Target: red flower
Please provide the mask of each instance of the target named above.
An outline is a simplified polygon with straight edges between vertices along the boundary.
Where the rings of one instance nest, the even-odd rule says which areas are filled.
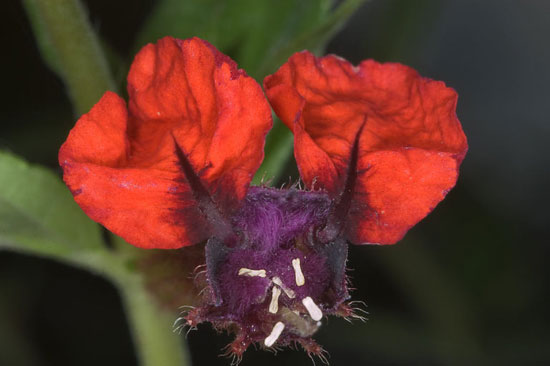
[[[197,38],[181,41],[166,36],[155,45],[147,45],[138,53],[128,76],[129,107],[115,94],[108,91],[89,113],[81,117],[58,154],[64,178],[79,205],[92,218],[137,247],[174,249],[206,240],[206,290],[200,306],[185,317],[189,326],[205,321],[238,334],[230,349],[239,357],[252,342],[262,342],[267,347],[298,342],[309,352],[321,355],[322,349],[310,338],[318,328],[323,315],[355,316],[348,301],[345,271],[347,240],[356,244],[367,243],[393,244],[437,205],[456,182],[459,166],[467,150],[467,142],[455,113],[457,94],[442,83],[423,78],[407,66],[366,61],[355,67],[334,55],[318,59],[306,51],[295,55],[278,71],[264,80],[264,87],[274,110],[295,135],[295,155],[302,178],[310,191],[248,186],[262,159],[265,136],[272,125],[270,110],[259,85],[210,44]]]

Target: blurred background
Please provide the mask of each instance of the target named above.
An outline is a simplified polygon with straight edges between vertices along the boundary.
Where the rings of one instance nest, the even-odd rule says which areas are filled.
[[[550,1],[538,0],[419,0],[367,0],[353,15],[343,29],[328,43],[327,52],[337,54],[355,63],[367,58],[406,63],[425,76],[444,81],[459,92],[458,114],[470,144],[457,186],[429,217],[412,229],[398,245],[386,247],[350,247],[349,266],[354,287],[353,298],[368,304],[369,321],[352,325],[331,317],[315,337],[329,352],[331,365],[550,365],[550,270],[548,266],[550,223],[550,67]],[[136,361],[125,318],[116,289],[101,278],[56,262],[0,251],[0,365],[134,365]],[[12,0],[3,3],[3,19],[0,23],[2,83],[0,149],[11,151],[34,163],[46,165],[58,172],[57,151],[76,119],[61,80],[43,63],[22,3]],[[84,0],[93,27],[98,31],[115,68],[115,77],[121,86],[135,51],[161,31],[150,19],[159,3],[149,0]],[[203,326],[188,335],[193,365],[229,365],[229,360],[217,356],[230,339]],[[287,350],[277,355],[249,349],[241,365],[307,365],[311,362],[304,353]],[[242,67],[238,49],[225,49]],[[291,160],[286,170],[296,172]],[[219,47],[220,39],[207,39]]]

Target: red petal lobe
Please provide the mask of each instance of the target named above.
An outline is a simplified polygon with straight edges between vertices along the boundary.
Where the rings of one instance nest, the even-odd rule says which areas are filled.
[[[276,73],[264,79],[264,87],[275,112],[295,133],[295,155],[302,178],[309,187],[324,188],[337,200],[342,194],[351,168],[356,170],[357,179],[347,222],[347,235],[353,243],[369,243],[392,244],[401,238],[407,230],[428,214],[455,184],[458,168],[467,150],[467,142],[456,115],[456,93],[442,83],[421,77],[411,68],[395,63],[380,64],[368,59],[356,67],[336,56],[316,58],[307,51],[293,55]],[[350,167],[352,150],[359,132],[357,167]]]
[[[222,213],[228,213],[238,206],[246,191],[252,177],[262,160],[265,136],[272,124],[270,110],[259,85],[238,68],[235,63],[206,42],[196,38],[182,41],[167,37],[157,43],[145,46],[135,58],[128,77],[129,105],[127,110],[123,100],[109,91],[89,113],[81,117],[60,150],[59,159],[64,171],[64,179],[80,205],[91,218],[99,222],[134,245],[146,248],[176,248],[197,243],[213,234],[212,224],[199,203],[200,199],[192,189],[178,159],[177,150],[181,152],[190,165],[194,174],[209,196],[209,201]]]

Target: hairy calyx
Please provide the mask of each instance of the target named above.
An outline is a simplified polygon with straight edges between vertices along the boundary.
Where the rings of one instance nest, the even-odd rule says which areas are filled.
[[[347,255],[347,244],[343,238],[334,238],[331,242],[324,243],[317,239],[319,232],[328,225],[334,202],[323,192],[302,191],[292,188],[283,190],[261,187],[252,187],[239,211],[232,217],[231,224],[240,239],[236,245],[229,247],[221,238],[212,237],[206,245],[206,270],[203,283],[205,287],[200,306],[189,312],[185,318],[190,327],[202,322],[210,322],[217,329],[230,331],[236,333],[236,339],[229,347],[230,353],[240,356],[250,344],[257,343],[267,347],[284,346],[298,342],[310,353],[321,354],[322,350],[311,338],[321,324],[324,315],[352,316],[351,310],[344,302],[349,298],[346,282],[345,270]]]

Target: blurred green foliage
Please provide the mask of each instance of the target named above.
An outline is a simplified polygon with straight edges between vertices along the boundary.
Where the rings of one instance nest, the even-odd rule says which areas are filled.
[[[157,4],[137,39],[137,48],[168,34],[181,39],[196,36],[207,40],[223,52],[238,60],[239,66],[252,76],[260,80],[279,65],[280,53],[300,36],[322,26],[331,16],[332,0],[292,0],[268,1],[246,0],[221,1],[217,0],[195,1],[163,0]],[[291,52],[283,56],[288,57]]]

